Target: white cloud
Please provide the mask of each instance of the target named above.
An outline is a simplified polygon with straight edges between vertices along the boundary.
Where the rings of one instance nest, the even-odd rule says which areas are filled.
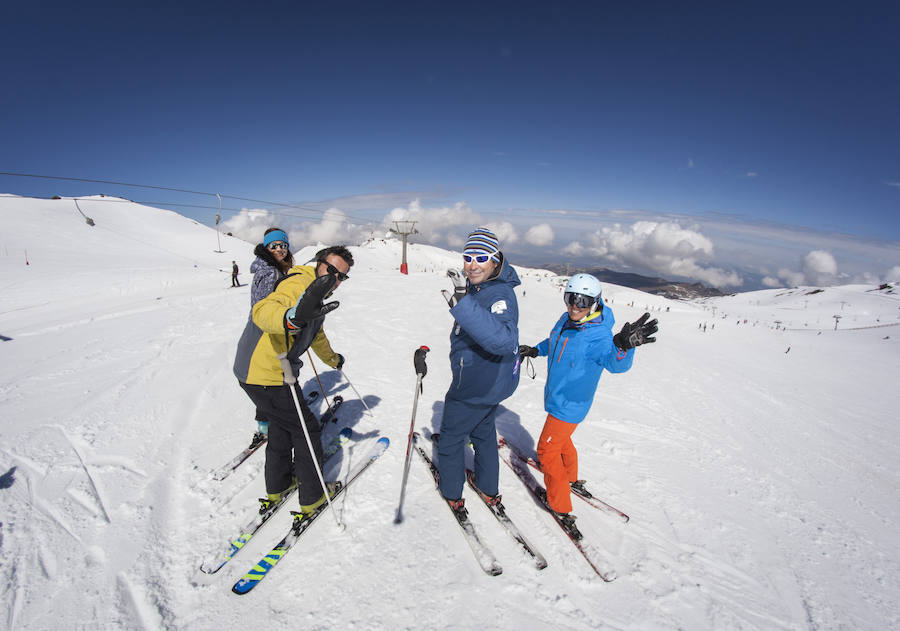
[[[900,265],[893,267],[885,273],[884,282],[900,282]]]
[[[251,243],[260,243],[266,229],[277,226],[286,231],[290,239],[292,251],[296,251],[307,245],[320,243],[329,244],[355,244],[367,238],[372,233],[372,226],[361,226],[351,223],[343,211],[336,208],[331,208],[323,212],[319,221],[306,221],[288,217],[281,214],[259,209],[243,209],[237,214],[219,224],[221,229]]]
[[[562,249],[562,253],[566,255],[575,257],[580,256],[585,253],[585,247],[581,243],[577,241],[573,241],[567,245]]]
[[[675,222],[638,221],[627,227],[616,223],[611,227],[605,227],[588,235],[586,252],[608,260],[617,264],[640,269],[648,269],[665,276],[675,275],[698,280],[716,287],[735,287],[743,284],[743,279],[736,273],[700,264],[711,259],[714,253],[713,242],[695,229],[685,228]]]
[[[263,234],[267,228],[280,225],[274,215],[265,209],[242,209],[239,213],[221,222],[219,227],[222,232],[230,232],[235,236],[252,243],[261,242]]]
[[[781,268],[778,272],[778,277],[782,279],[787,287],[794,287],[806,284],[804,273],[794,271],[786,268]]]
[[[323,215],[321,222],[314,224],[307,224],[299,228],[293,228],[288,232],[292,244],[299,243],[305,239],[310,243],[320,243],[329,244],[346,242],[349,234],[352,233],[347,222],[345,213],[337,208],[329,208]]]
[[[526,233],[524,238],[526,242],[532,245],[540,247],[548,246],[552,244],[554,240],[554,232],[551,226],[545,222],[531,227]]]
[[[415,240],[437,245],[445,243],[451,247],[457,248],[463,245],[467,234],[475,228],[483,225],[481,216],[476,213],[464,202],[459,202],[450,206],[434,208],[426,208],[422,206],[420,200],[416,199],[405,208],[401,207],[395,208],[382,219],[382,225],[388,228],[393,227],[393,221],[416,221],[415,228],[418,232]]]
[[[825,286],[833,283],[837,275],[837,264],[832,254],[823,250],[815,250],[810,252],[803,258],[802,270],[808,284],[818,286]]]
[[[758,173],[756,172],[751,171],[746,173],[745,177],[750,178],[754,178],[758,177]]]
[[[784,283],[778,279],[770,276],[765,276],[761,281],[762,285],[766,287],[773,288],[778,288],[784,286]]]
[[[518,234],[514,226],[509,222],[489,222],[482,225],[494,232],[497,236],[500,244],[501,251],[518,241]]]

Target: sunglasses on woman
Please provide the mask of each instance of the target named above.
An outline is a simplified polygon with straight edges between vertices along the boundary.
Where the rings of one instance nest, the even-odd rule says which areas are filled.
[[[280,242],[273,242],[267,246],[270,251],[275,251],[273,250],[280,249],[287,250],[289,246],[286,243],[278,241]]]
[[[463,254],[463,258],[465,263],[471,263],[474,259],[477,263],[482,264],[486,263],[490,259],[490,255],[485,254],[483,255],[475,255]]]
[[[335,267],[331,264],[324,261],[319,261],[327,266],[326,267],[327,273],[334,275],[341,281],[345,281],[349,279],[349,275],[345,273],[341,272]]]

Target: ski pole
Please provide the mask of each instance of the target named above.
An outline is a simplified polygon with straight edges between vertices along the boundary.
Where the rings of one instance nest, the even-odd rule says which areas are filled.
[[[399,502],[394,522],[396,525],[403,521],[402,511],[411,458],[415,419],[419,394],[422,390],[422,381],[427,372],[427,368],[425,360],[426,354],[430,349],[423,345],[418,348],[414,353],[414,365],[417,376],[416,388],[414,397],[412,417],[410,425],[407,448],[402,478],[400,496]]]
[[[291,364],[287,357],[287,353],[282,353],[277,356],[281,364],[284,376],[284,380],[290,390],[311,457],[313,462],[328,505],[332,510],[336,523],[340,530],[344,530],[345,526],[340,520],[336,510],[333,508],[330,495],[327,488],[321,468],[316,457],[308,429],[304,420],[300,403],[295,388],[296,381]]]
[[[353,384],[342,370],[338,369],[342,377],[354,391],[357,397],[363,404],[367,411],[369,412],[370,416],[374,416],[370,408],[360,394]]]
[[[325,392],[324,388],[320,379],[316,368],[315,367],[312,356],[308,348],[307,351],[307,355],[311,366],[313,370],[321,392],[325,401],[327,410],[330,412],[331,410],[331,405]]]

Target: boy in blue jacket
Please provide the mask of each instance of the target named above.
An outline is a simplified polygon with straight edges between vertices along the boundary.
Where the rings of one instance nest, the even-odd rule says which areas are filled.
[[[453,380],[445,397],[438,449],[441,493],[455,511],[465,511],[462,490],[465,480],[465,446],[470,439],[475,452],[473,483],[489,501],[498,501],[499,461],[495,419],[500,402],[510,396],[516,389],[519,379],[518,307],[514,287],[521,284],[515,271],[505,260],[495,234],[484,228],[479,228],[469,234],[463,253],[465,280],[454,270],[447,271],[455,286],[454,292],[442,291],[455,321],[451,333],[450,359]]]
[[[603,304],[600,282],[590,274],[576,274],[569,279],[564,296],[567,310],[555,324],[549,336],[535,347],[521,346],[519,351],[523,357],[548,356],[548,371],[544,394],[545,409],[548,413],[538,444],[537,453],[544,475],[549,507],[568,525],[574,524],[569,485],[578,481],[578,458],[571,436],[590,409],[602,371],[621,373],[631,369],[635,346],[656,341],[652,335],[658,330],[656,318],[648,323],[648,312],[633,324],[627,322],[615,337],[612,332],[614,321],[612,310]]]

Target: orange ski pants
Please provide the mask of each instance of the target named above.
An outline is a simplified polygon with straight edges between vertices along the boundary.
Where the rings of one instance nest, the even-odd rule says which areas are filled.
[[[565,422],[548,414],[537,447],[537,454],[544,476],[548,502],[552,510],[561,513],[568,513],[572,511],[569,483],[578,480],[578,455],[571,438],[578,424]]]

